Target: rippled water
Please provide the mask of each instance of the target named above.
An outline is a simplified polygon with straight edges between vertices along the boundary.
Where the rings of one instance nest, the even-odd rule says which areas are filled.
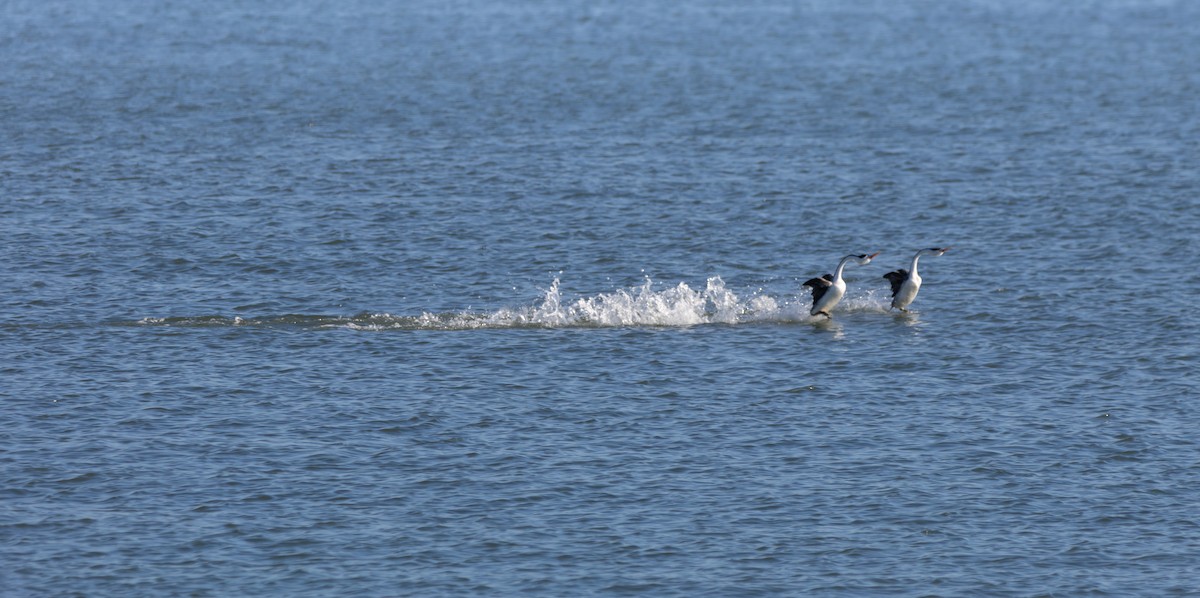
[[[887,595],[1189,595],[1199,592],[1198,327],[1200,198],[1200,9],[1189,2],[699,2],[243,2],[15,2],[0,9],[0,436],[0,595]],[[806,279],[831,271],[844,254],[881,251],[872,265],[847,267],[848,294],[830,319],[810,317]],[[919,247],[955,247],[920,263],[925,282],[910,314],[889,311],[888,271],[905,266]]]

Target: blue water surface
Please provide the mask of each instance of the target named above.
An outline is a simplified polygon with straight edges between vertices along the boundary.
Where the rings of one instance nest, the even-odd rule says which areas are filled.
[[[0,8],[0,596],[464,596],[1159,596],[1200,594],[1200,486],[1197,232],[1200,220],[1200,5],[1182,1],[609,1],[217,2],[10,0]],[[805,280],[831,271],[843,255],[883,251],[870,265],[846,267],[847,294],[831,318],[811,317]],[[891,310],[887,271],[907,267],[917,248],[953,246],[919,263],[924,284],[909,314]]]

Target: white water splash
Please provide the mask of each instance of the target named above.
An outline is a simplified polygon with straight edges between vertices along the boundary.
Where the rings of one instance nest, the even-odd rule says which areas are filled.
[[[648,278],[642,286],[632,289],[624,289],[583,298],[564,304],[559,280],[555,279],[540,305],[527,309],[516,311],[513,315],[517,321],[554,327],[577,325],[608,326],[689,326],[712,322],[733,323],[737,316],[730,311],[739,302],[719,278],[710,278],[704,291],[693,290],[685,282],[658,292],[653,289],[653,282]],[[505,316],[503,311],[496,315]]]
[[[781,300],[757,291],[743,299],[727,288],[720,276],[707,279],[704,290],[693,289],[685,281],[661,290],[655,290],[655,283],[648,277],[641,286],[569,300],[564,297],[559,279],[555,278],[539,303],[533,306],[499,310],[489,314],[472,314],[444,315],[422,314],[419,327],[424,328],[581,327],[611,327],[644,326],[683,327],[707,324],[734,324],[754,322],[803,322],[824,321],[824,317],[810,317],[807,294]],[[872,294],[868,296],[845,300],[843,310],[852,312],[885,311],[886,304]]]

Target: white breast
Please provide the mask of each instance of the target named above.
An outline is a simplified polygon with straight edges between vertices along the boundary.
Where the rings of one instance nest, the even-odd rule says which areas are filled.
[[[896,308],[902,309],[911,303],[917,295],[921,284],[921,280],[919,276],[911,276],[908,280],[904,281],[893,299],[892,306]]]
[[[820,313],[831,314],[831,310],[837,305],[845,294],[846,286],[845,282],[841,280],[836,280],[830,287],[823,296],[813,307],[810,312],[811,316]]]

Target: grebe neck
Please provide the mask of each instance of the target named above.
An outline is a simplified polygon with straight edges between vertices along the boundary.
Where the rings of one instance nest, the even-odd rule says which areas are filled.
[[[851,259],[857,257],[853,255],[847,255],[840,260],[835,271],[834,276],[835,281],[842,279],[842,274],[844,269],[846,265]]]
[[[922,254],[924,250],[921,250],[916,253],[912,259],[909,270],[909,276],[914,277],[917,275],[918,261]]]

